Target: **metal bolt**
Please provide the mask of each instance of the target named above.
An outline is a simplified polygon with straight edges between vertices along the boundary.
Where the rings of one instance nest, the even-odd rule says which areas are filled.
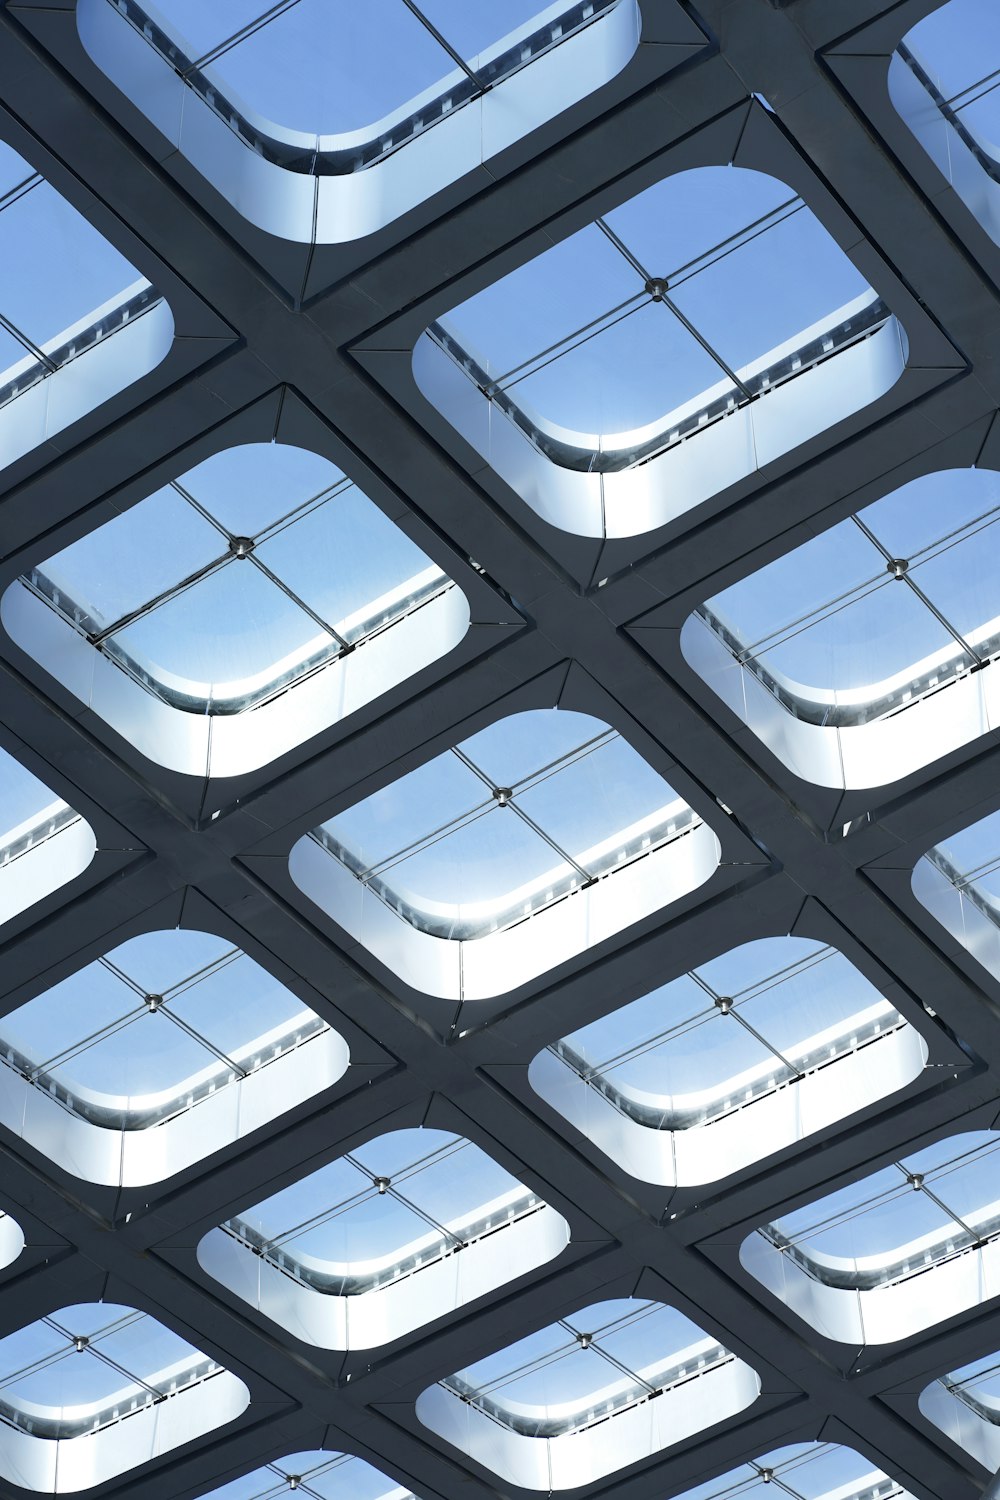
[[[645,289],[648,295],[655,301],[662,301],[666,295],[669,288],[666,278],[651,278],[645,282]]]
[[[907,1179],[911,1187],[916,1191],[922,1188],[924,1181],[923,1175],[918,1173],[913,1173],[908,1175]]]
[[[721,996],[716,998],[714,1003],[716,1007],[723,1015],[727,1015],[732,1011],[733,1005],[733,998],[726,996]]]
[[[159,1010],[163,1002],[163,996],[156,994],[150,994],[145,997],[145,1003],[149,1012],[154,1013]]]
[[[379,1195],[384,1195],[391,1185],[391,1178],[384,1176],[379,1176],[374,1179],[374,1184],[376,1187]]]
[[[577,1336],[577,1341],[580,1347],[584,1349],[588,1348],[591,1346],[593,1339],[593,1335],[588,1333],[579,1333]]]
[[[511,801],[513,794],[512,789],[507,787],[498,787],[493,789],[493,796],[497,802],[502,807],[506,807]]]
[[[894,558],[886,564],[886,570],[898,581],[903,579],[908,571],[909,565],[908,560],[900,558]]]
[[[236,558],[242,560],[249,556],[253,549],[254,543],[252,538],[248,537],[232,537],[229,543],[229,551]]]
[[[84,1336],[77,1336],[73,1338],[74,1349],[78,1352],[83,1352],[89,1345],[89,1339]]]

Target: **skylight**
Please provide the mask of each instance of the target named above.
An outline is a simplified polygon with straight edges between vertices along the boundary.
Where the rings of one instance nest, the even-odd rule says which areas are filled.
[[[1000,1193],[996,1188],[1000,1133],[979,1131],[946,1138],[821,1199],[774,1220],[746,1239],[740,1253],[744,1266],[802,1318],[828,1337],[850,1344],[883,1344],[893,1342],[988,1301],[1000,1291]]]
[[[155,760],[181,770],[205,772],[206,756],[257,766],[408,676],[458,642],[468,626],[468,605],[454,583],[331,462],[304,449],[271,443],[245,445],[220,452],[73,544],[36,565],[4,595],[4,619],[10,633],[47,666],[50,655],[64,681]],[[210,736],[208,720],[252,714],[252,720]]]
[[[368,0],[364,7],[330,7],[325,0],[251,0],[206,7],[193,0],[81,0],[78,22],[83,43],[109,75],[252,222],[287,239],[340,243],[380,228],[608,81],[627,64],[639,40],[640,18],[636,0],[505,0],[496,13],[453,0]],[[152,76],[159,86],[142,97],[140,81]],[[311,227],[304,220],[307,201],[315,208]]]
[[[922,1414],[946,1433],[950,1439],[968,1452],[992,1475],[1000,1466],[1000,1355],[993,1353],[945,1374],[925,1388],[919,1399],[919,1407]]]
[[[921,902],[958,942],[962,944],[996,979],[1000,981],[1000,814],[992,814],[959,832],[943,843],[928,850],[915,867],[912,882],[914,893]]]
[[[84,871],[97,851],[93,831],[83,818],[11,756],[0,749],[0,923],[8,921]]]
[[[272,1462],[205,1494],[202,1500],[275,1500],[296,1491],[310,1500],[416,1500],[410,1490],[396,1483],[359,1458],[347,1454],[316,1450],[293,1453]]]
[[[172,317],[157,292],[90,223],[10,146],[0,141],[0,254],[5,272],[0,297],[0,467],[10,463],[154,367],[166,353],[173,335]],[[73,276],[65,275],[65,266],[73,265]]]
[[[932,11],[907,32],[890,62],[889,90],[894,106],[950,183],[993,239],[1000,239],[1000,101],[997,66],[1000,61],[1000,19],[990,0],[950,0]]]
[[[0,1019],[0,1123],[79,1176],[105,1184],[131,1186],[159,1180],[240,1139],[298,1103],[333,1085],[347,1069],[347,1045],[319,1016],[233,944],[205,932],[178,929],[148,933],[132,939]]]
[[[421,1393],[416,1414],[424,1423],[504,1481],[533,1490],[563,1490],[598,1479],[660,1451],[743,1410],[755,1400],[761,1386],[753,1371],[677,1310],[658,1303],[626,1299],[593,1304],[453,1374]]]
[[[0,1212],[0,1270],[5,1269],[16,1261],[24,1248],[25,1240],[23,1231],[18,1223],[11,1215]]]
[[[432,1129],[404,1129],[378,1137],[233,1218],[205,1237],[198,1248],[199,1262],[212,1275],[301,1340],[327,1348],[354,1349],[381,1345],[454,1311],[558,1255],[570,1240],[567,1221],[470,1141]]]
[[[241,1380],[147,1314],[123,1305],[91,1303],[62,1308],[0,1340],[0,1474],[20,1487],[52,1493],[75,1492],[109,1480],[235,1419],[249,1403],[249,1392]]]
[[[815,1442],[789,1445],[749,1461],[715,1479],[678,1495],[677,1500],[772,1500],[776,1492],[780,1500],[914,1500],[910,1493],[853,1449],[832,1443]]]
[[[1000,596],[995,583],[1000,552],[1000,476],[988,469],[938,471],[918,478],[708,600],[685,625],[681,645],[688,660],[779,757],[800,774],[825,786],[870,787],[897,779],[982,734],[995,719],[1000,690],[994,671],[981,671],[1000,656]]]
[[[927,1045],[898,1012],[837,950],[816,942],[789,937],[761,939],[738,947],[552,1044],[532,1061],[528,1077],[536,1091],[620,1167],[641,1179],[671,1185],[691,1185],[724,1177],[847,1116],[898,1089],[918,1076],[927,1060]]]
[[[885,305],[799,197],[782,182],[758,172],[716,165],[683,172],[656,184],[452,309],[429,328],[415,351],[415,375],[425,393],[529,505],[562,529],[594,536],[629,536],[659,526],[868,402],[896,381],[904,358],[900,330]],[[785,412],[786,394],[794,386],[795,409]],[[804,405],[807,379],[816,404]],[[850,394],[841,379],[863,382]]]
[[[313,830],[291,853],[291,874],[302,889],[377,953],[421,989],[458,998],[500,993],[705,881],[718,863],[718,843],[696,814],[615,730],[588,715],[564,710],[528,710],[497,722]],[[539,925],[547,928],[544,951],[535,946]],[[615,910],[599,924],[596,912],[612,903]]]

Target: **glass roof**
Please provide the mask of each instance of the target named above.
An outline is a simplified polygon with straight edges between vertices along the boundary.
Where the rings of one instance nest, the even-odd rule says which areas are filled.
[[[679,1494],[677,1500],[764,1500],[787,1500],[868,1500],[913,1500],[909,1493],[855,1450],[837,1444],[815,1442],[789,1445],[749,1461],[715,1479]]]
[[[0,141],[0,261],[5,269],[0,295],[0,405],[16,397],[158,302],[159,298],[147,280],[35,170],[7,144]],[[66,266],[73,266],[73,276],[65,275]]]
[[[979,1416],[994,1425],[1000,1425],[1000,1354],[993,1353],[952,1371],[941,1377],[942,1383],[956,1396],[963,1401]]]
[[[180,929],[154,932],[133,938],[0,1019],[0,1061],[79,1117],[106,1128],[141,1131],[190,1108],[329,1029],[320,1017],[238,948],[206,932]]]
[[[593,717],[563,709],[521,711],[497,722],[318,827],[313,836],[406,921],[435,935],[457,939],[477,938],[521,920],[693,828],[700,820],[646,761],[613,730]]]
[[[294,1491],[311,1500],[416,1500],[410,1490],[397,1484],[361,1459],[350,1455],[319,1450],[296,1453],[274,1460],[250,1473],[206,1493],[202,1500],[274,1500]]]
[[[885,716],[994,659],[1000,651],[1000,592],[996,583],[1000,559],[1000,474],[972,468],[936,472],[916,479],[708,600],[699,612],[732,652],[798,718],[827,726],[861,724]]]
[[[363,6],[330,5],[327,0],[286,0],[269,5],[263,0],[220,0],[208,7],[195,0],[161,0],[156,4],[127,0],[127,15],[183,76],[236,129],[274,159],[301,171],[344,172],[370,165],[611,8],[619,0],[564,0],[546,5],[536,0],[503,0],[498,6],[470,6],[463,0],[367,0]]]
[[[175,708],[201,714],[235,714],[250,709],[362,644],[453,584],[332,462],[304,449],[273,443],[245,445],[220,452],[31,570],[22,580],[97,648],[154,695]]]
[[[738,947],[556,1042],[551,1050],[626,1116],[652,1129],[685,1129],[707,1124],[905,1024],[896,1009],[835,949],[812,941],[790,937],[761,939]]]
[[[789,1257],[826,1285],[857,1290],[884,1286],[921,1272],[963,1251],[976,1248],[1000,1234],[1000,1192],[997,1173],[1000,1133],[980,1131],[945,1138],[825,1197],[772,1221],[761,1232]]]
[[[90,1303],[65,1307],[0,1339],[0,1419],[37,1437],[60,1439],[98,1432],[109,1423],[163,1401],[219,1372],[223,1368],[149,1315],[123,1305]]]
[[[0,863],[1,868],[69,825],[79,820],[79,815],[7,752],[0,750]]]
[[[418,1128],[395,1131],[379,1136],[228,1221],[222,1227],[291,1276],[323,1292],[340,1296],[360,1295],[405,1277],[546,1206],[544,1201],[469,1141],[437,1130]]]
[[[717,166],[685,171],[660,182],[454,308],[430,330],[499,410],[515,421],[547,456],[564,466],[612,471],[643,461],[697,429],[735,410],[871,330],[889,316],[884,305],[809,209],[786,185],[757,171]]]
[[[980,820],[955,834],[929,850],[925,857],[994,924],[1000,926],[1000,812]]]
[[[731,1354],[677,1310],[655,1302],[621,1299],[593,1304],[445,1378],[443,1387],[485,1413],[501,1426],[531,1437],[551,1437],[581,1431],[682,1381],[732,1359]]]
[[[944,116],[959,129],[967,143],[979,148],[977,156],[1000,157],[1000,31],[1000,16],[991,0],[950,0],[929,14],[907,33],[899,53],[929,88]]]

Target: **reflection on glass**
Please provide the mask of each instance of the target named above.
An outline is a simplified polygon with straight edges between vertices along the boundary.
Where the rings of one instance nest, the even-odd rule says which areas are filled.
[[[80,821],[78,814],[11,756],[0,749],[0,869],[71,824]]]
[[[1000,1425],[1000,1355],[994,1353],[950,1372],[941,1378],[941,1383],[956,1397],[971,1409],[977,1416],[995,1426]]]
[[[361,6],[328,5],[327,0],[288,0],[277,6],[251,0],[225,0],[207,7],[192,0],[109,0],[234,133],[266,158],[294,171],[319,175],[341,174],[369,167],[611,10],[620,0],[571,0],[546,7],[537,0],[507,0],[499,7],[470,6],[461,0],[368,0]]]
[[[0,407],[90,349],[157,304],[160,299],[152,287],[55,189],[7,144],[0,142],[0,260],[4,268],[0,303]]]
[[[220,452],[30,571],[22,581],[99,650],[148,691],[175,708],[202,715],[239,714],[260,705],[399,622],[454,584],[337,467],[312,452],[275,443],[248,445]]]
[[[417,1500],[409,1489],[399,1485],[359,1458],[347,1454],[313,1450],[293,1454],[283,1457],[207,1493],[202,1500],[276,1500],[294,1491],[313,1500]]]
[[[746,1500],[773,1500],[774,1495],[790,1500],[914,1500],[910,1493],[853,1449],[832,1443],[812,1442],[789,1445],[748,1461],[716,1479],[684,1492],[677,1500]]]
[[[453,939],[477,938],[521,921],[699,826],[699,818],[618,734],[591,716],[563,710],[531,710],[505,718],[317,828],[312,836],[404,920],[420,930]]]
[[[864,724],[890,715],[991,662],[1000,654],[1000,594],[996,582],[1000,557],[1000,476],[992,471],[971,469],[932,473],[911,482],[705,602],[699,612],[734,657],[765,686],[792,715],[813,724],[840,726]]]
[[[467,1140],[432,1129],[407,1129],[380,1136],[227,1222],[221,1228],[289,1276],[324,1293],[340,1296],[359,1296],[405,1278],[546,1207],[545,1202]]]
[[[960,901],[969,903],[995,927],[1000,928],[1000,814],[991,814],[930,849],[924,857],[939,875],[943,876],[958,894]],[[955,934],[961,937],[961,929]]]
[[[546,456],[564,467],[612,473],[642,463],[876,330],[888,317],[887,309],[811,212],[785,185],[760,173],[729,167],[704,167],[667,178],[456,307],[429,330],[502,415],[516,424]]]
[[[93,1303],[65,1307],[0,1339],[0,1421],[38,1438],[61,1439],[96,1433],[108,1425],[144,1411],[222,1373],[222,1367],[148,1315],[126,1306]]]
[[[186,930],[152,932],[130,940],[0,1019],[0,1062],[81,1119],[106,1128],[143,1131],[193,1107],[330,1030],[321,1019],[238,948],[208,933]]]
[[[556,1042],[550,1050],[584,1081],[630,1119],[655,1130],[684,1130],[719,1120],[813,1071],[895,1032],[906,1023],[895,1009],[836,949],[800,938],[768,938],[745,944]]]
[[[909,31],[896,52],[925,90],[943,119],[953,128],[990,176],[1000,180],[1000,17],[990,0],[951,0],[928,15]]]
[[[997,1174],[1000,1137],[993,1131],[979,1131],[946,1138],[815,1202],[772,1221],[761,1231],[768,1240],[810,1275],[829,1286],[857,1290],[888,1286],[913,1276],[962,1253],[976,1249],[1000,1235],[1000,1191]]]
[[[732,1354],[678,1311],[658,1303],[623,1299],[591,1305],[447,1377],[441,1384],[448,1391],[487,1414],[502,1427],[530,1437],[553,1437],[583,1431],[626,1409],[732,1360]]]

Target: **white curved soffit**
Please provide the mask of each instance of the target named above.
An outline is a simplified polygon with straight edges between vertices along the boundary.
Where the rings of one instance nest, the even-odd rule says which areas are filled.
[[[537,1093],[624,1171],[639,1179],[668,1186],[696,1186],[730,1176],[886,1097],[919,1077],[927,1061],[928,1047],[916,1029],[904,1023],[829,1063],[818,1066],[714,1120],[684,1128],[656,1128],[633,1117],[585,1079],[551,1048],[538,1053],[529,1065],[529,1081]],[[834,1040],[832,1035],[804,1044],[818,1052]]]
[[[1000,927],[974,898],[973,892],[956,884],[934,860],[925,854],[915,865],[911,883],[914,896],[940,924],[996,979],[1000,982]]]
[[[973,1393],[963,1395],[951,1385],[948,1376],[930,1383],[920,1394],[918,1402],[920,1413],[992,1474],[1000,1470],[1000,1411],[993,1402],[979,1402]]]
[[[537,515],[562,530],[594,538],[625,538],[659,528],[883,396],[900,378],[907,360],[907,341],[901,324],[891,315],[875,331],[670,446],[644,462],[609,473],[563,467],[542,453],[523,431],[491,401],[447,351],[427,331],[419,337],[413,356],[413,376],[425,397]],[[857,316],[873,300],[870,292],[754,362],[749,373],[780,363],[835,323]],[[589,443],[597,453],[619,442],[625,447],[642,435],[628,432],[613,438],[558,432],[583,450]],[[727,382],[700,395],[690,406],[706,406],[732,388]],[[689,415],[686,408],[666,416],[660,426],[670,427]]]
[[[475,939],[450,939],[419,930],[404,920],[308,833],[290,851],[289,868],[293,881],[306,896],[410,986],[424,993],[453,1000],[477,1000],[501,995],[584,952],[696,889],[714,874],[722,857],[719,841],[707,825],[699,822],[691,831],[544,908],[519,923]]]
[[[369,166],[341,175],[315,175],[291,170],[255,151],[195,92],[116,7],[103,0],[77,0],[79,37],[92,59],[184,157],[253,225],[280,238],[306,243],[341,244],[370,235],[470,173],[612,79],[626,66],[638,46],[641,20],[636,0],[624,0],[516,71]],[[332,149],[341,137],[309,137],[311,148]],[[555,4],[545,14],[565,8]]]
[[[84,872],[92,862],[97,849],[96,836],[88,823],[57,799],[49,811],[69,815],[53,832],[33,843],[22,853],[0,864],[0,924],[12,919]]]
[[[457,646],[469,628],[471,610],[460,587],[449,587],[389,629],[369,638],[357,650],[341,655],[270,700],[245,713],[216,716],[184,711],[153,695],[89,642],[21,581],[9,585],[0,600],[0,621],[10,637],[82,703],[150,760],[173,771],[209,778],[231,777],[257,770],[395,687]]]

